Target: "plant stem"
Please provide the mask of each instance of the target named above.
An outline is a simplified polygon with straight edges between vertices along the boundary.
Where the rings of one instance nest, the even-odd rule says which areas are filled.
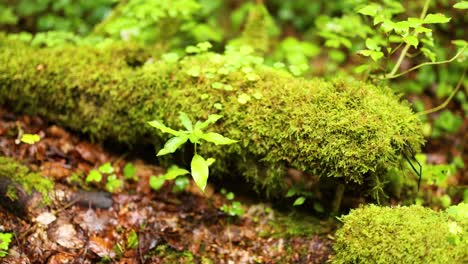
[[[466,72],[466,70],[467,72],[466,67],[457,85],[448,98],[440,105],[434,108],[424,111],[416,113],[416,115],[425,115],[436,112],[446,107],[451,100],[460,88],[465,78]]]
[[[394,76],[400,67],[402,62],[408,51],[411,45],[407,43],[401,53],[395,65],[387,78],[392,78],[392,76]],[[422,11],[420,15],[420,19],[422,20],[426,16],[429,6],[431,0],[426,0]],[[417,33],[413,31],[413,35],[417,35]]]
[[[450,63],[457,59],[464,51],[468,46],[468,44],[467,44],[455,55],[450,59],[449,60],[434,62],[428,62],[422,63],[407,70],[403,72],[396,74],[387,76],[382,79],[391,79],[399,77],[407,73],[417,69],[424,66],[429,65],[437,65],[441,64]]]

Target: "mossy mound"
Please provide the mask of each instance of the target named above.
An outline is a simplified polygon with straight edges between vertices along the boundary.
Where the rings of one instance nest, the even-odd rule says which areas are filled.
[[[53,189],[54,185],[53,181],[47,179],[39,174],[30,171],[29,168],[19,163],[13,159],[6,157],[0,156],[0,181],[2,178],[8,180],[8,186],[2,186],[0,193],[4,196],[8,197],[12,201],[13,201],[24,195],[17,192],[26,192],[26,195],[30,195],[34,191],[41,193],[43,200],[46,204],[50,202],[49,192]],[[15,188],[15,184],[21,185],[22,189]]]
[[[468,212],[468,205],[464,204],[457,207],[450,208],[445,212],[438,212],[419,206],[389,208],[372,205],[353,210],[341,219],[345,225],[336,232],[336,242],[334,246],[336,253],[333,259],[333,263],[455,263],[466,263],[468,259]],[[464,214],[462,218],[449,210],[461,212],[463,208]]]
[[[379,191],[380,178],[389,167],[398,166],[407,145],[418,151],[423,140],[419,121],[406,103],[402,103],[390,89],[355,81],[343,80],[328,82],[318,79],[308,80],[293,77],[285,72],[264,66],[249,54],[225,55],[209,53],[186,57],[180,61],[151,60],[145,64],[138,63],[145,52],[135,52],[133,48],[125,49],[118,45],[99,49],[88,47],[65,47],[49,49],[39,49],[6,40],[0,41],[0,104],[7,105],[15,110],[40,115],[67,127],[87,133],[98,140],[112,139],[131,144],[148,142],[160,148],[168,136],[147,125],[147,121],[157,119],[174,128],[182,128],[178,117],[179,111],[185,112],[194,120],[205,120],[210,113],[225,116],[210,129],[240,142],[226,146],[200,145],[200,154],[217,159],[211,170],[219,175],[244,176],[257,187],[277,196],[282,195],[285,188],[284,179],[286,168],[294,168],[322,178],[339,178],[345,182],[365,186],[365,190]]]

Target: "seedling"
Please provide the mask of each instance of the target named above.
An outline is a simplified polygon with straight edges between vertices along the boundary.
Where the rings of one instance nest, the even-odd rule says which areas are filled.
[[[181,130],[177,131],[164,125],[162,122],[156,120],[148,122],[148,124],[160,130],[165,133],[168,133],[174,136],[167,141],[162,149],[157,154],[157,156],[167,155],[168,154],[173,153],[184,144],[188,141],[194,144],[194,155],[191,162],[191,173],[192,177],[199,188],[204,192],[209,174],[209,166],[216,160],[212,158],[206,159],[200,155],[197,154],[197,145],[201,143],[202,140],[211,142],[217,145],[224,145],[236,143],[237,141],[228,138],[213,132],[203,132],[207,127],[223,117],[220,115],[209,115],[207,120],[203,122],[197,121],[194,126],[188,115],[183,112],[179,112],[179,119],[186,130]],[[153,182],[157,188],[157,185],[154,179]]]
[[[8,253],[9,246],[11,242],[13,234],[11,233],[0,233],[0,258],[1,258],[5,257]]]
[[[234,217],[240,217],[244,214],[244,210],[241,203],[237,201],[233,201],[235,197],[234,193],[233,192],[229,192],[227,193],[225,189],[221,189],[221,193],[225,196],[227,200],[231,201],[231,205],[225,204],[219,209],[228,215]]]
[[[86,182],[89,183],[94,182],[99,183],[101,182],[103,178],[103,174],[108,175],[107,180],[105,187],[107,191],[112,192],[114,192],[118,190],[122,187],[123,183],[119,178],[115,175],[113,166],[108,162],[99,167],[98,170],[94,169],[90,171],[86,178]]]

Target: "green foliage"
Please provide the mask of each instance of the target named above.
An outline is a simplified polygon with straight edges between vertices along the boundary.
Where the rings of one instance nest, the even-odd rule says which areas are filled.
[[[11,242],[13,235],[12,233],[0,233],[0,258],[1,258],[5,257],[8,253],[9,246]]]
[[[101,0],[89,1],[85,0],[71,1],[65,1],[43,0],[39,1],[33,0],[6,0],[6,7],[0,3],[0,28],[4,25],[10,25],[10,28],[21,21],[21,29],[33,32],[48,31],[53,30],[74,32],[83,35],[91,31],[92,27],[99,22],[110,12],[115,0]]]
[[[177,181],[178,178],[186,178],[184,177],[179,177],[190,173],[190,172],[175,165],[172,165],[167,171],[164,175],[158,176],[151,176],[150,179],[149,183],[151,188],[157,191],[158,190],[162,187],[167,180],[176,180],[174,188],[178,188],[175,192],[181,191],[179,190],[184,190],[186,185],[183,183],[184,180],[180,181],[181,180]],[[185,186],[182,187],[181,185],[185,185]]]
[[[23,134],[21,137],[20,141],[27,144],[31,144],[31,145],[36,143],[40,141],[40,136],[37,134]]]
[[[229,204],[223,204],[220,209],[223,212],[232,217],[240,217],[244,214],[244,210],[241,203],[238,201],[234,201],[235,196],[233,192],[226,192],[226,190],[225,189],[221,189],[221,194],[225,195],[226,199],[230,201]]]
[[[136,175],[137,171],[135,167],[132,163],[126,163],[126,164],[123,169],[124,178],[128,180],[137,180]]]
[[[459,130],[463,123],[463,119],[460,117],[454,114],[450,111],[449,110],[445,110],[440,113],[440,114],[434,121],[432,135],[432,137],[436,138],[439,137],[444,134],[457,132]]]
[[[86,178],[86,183],[89,183],[94,182],[98,183],[102,182],[103,178],[103,174],[106,175],[106,180],[105,189],[110,192],[113,193],[119,191],[123,186],[123,181],[117,177],[117,175],[113,172],[115,172],[114,168],[111,164],[110,162],[107,162],[99,166],[97,170],[95,169],[91,170],[88,174]],[[124,173],[124,177],[128,177]]]
[[[127,238],[127,242],[126,244],[127,248],[132,249],[136,249],[138,247],[139,241],[138,234],[132,229],[128,235]]]
[[[164,147],[157,153],[157,157],[175,152],[179,148],[189,140],[194,146],[194,155],[191,162],[191,172],[192,177],[199,188],[204,192],[209,174],[209,167],[215,160],[212,158],[206,159],[197,154],[197,144],[202,144],[201,140],[213,143],[216,145],[228,145],[238,142],[236,141],[225,137],[220,134],[213,132],[203,132],[207,127],[223,117],[220,115],[209,115],[207,120],[203,122],[197,121],[194,126],[192,122],[185,112],[179,112],[179,119],[186,130],[182,131],[177,131],[165,126],[162,122],[156,120],[148,122],[149,125],[158,129],[165,133],[168,133],[174,136],[165,143]],[[157,187],[159,185],[155,183]]]
[[[436,212],[420,206],[400,207],[393,208],[370,205],[352,211],[347,215],[340,218],[344,225],[336,233],[336,242],[334,246],[336,254],[332,259],[332,263],[462,263],[468,259],[468,253],[466,249],[468,245],[468,224],[466,216],[466,205],[460,205],[456,207],[451,207],[445,212]]]

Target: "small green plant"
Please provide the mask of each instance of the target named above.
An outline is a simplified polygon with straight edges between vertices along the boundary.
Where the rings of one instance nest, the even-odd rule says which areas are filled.
[[[20,141],[27,144],[31,144],[31,145],[36,143],[40,141],[41,138],[40,137],[38,134],[23,134],[21,137]]]
[[[225,204],[219,209],[223,212],[230,216],[235,217],[240,217],[244,214],[244,210],[241,203],[238,201],[234,201],[235,196],[233,192],[226,192],[226,190],[225,189],[221,189],[221,193],[225,196],[227,200],[229,200],[231,204]]]
[[[160,156],[173,153],[188,141],[194,144],[194,155],[191,162],[191,173],[192,177],[199,188],[204,191],[209,174],[209,167],[215,160],[211,158],[206,159],[197,153],[197,145],[201,144],[201,140],[213,143],[217,145],[223,145],[236,143],[237,141],[225,137],[215,132],[203,132],[207,127],[223,117],[220,115],[209,115],[207,120],[203,122],[197,121],[194,125],[185,112],[179,112],[179,119],[186,130],[181,130],[177,131],[166,126],[162,122],[155,120],[148,122],[148,124],[160,130],[165,133],[168,133],[174,136],[167,141],[162,149],[156,155]]]
[[[11,242],[13,235],[12,233],[0,233],[0,258],[5,257],[8,253],[9,246]]]
[[[136,175],[137,170],[136,170],[135,166],[131,163],[127,163],[124,167],[123,171],[124,177],[127,180],[137,180]]]
[[[286,197],[296,197],[295,201],[293,202],[293,206],[299,206],[303,204],[308,199],[313,198],[313,194],[311,191],[303,190],[305,189],[298,185],[295,185],[289,189],[286,195]],[[320,203],[316,201],[313,203],[313,207],[316,212],[323,213],[324,209],[321,203]]]
[[[105,187],[106,190],[113,193],[117,191],[122,188],[123,182],[117,176],[114,172],[114,169],[112,165],[108,162],[103,164],[97,169],[94,169],[90,171],[86,178],[86,183],[89,183],[94,182],[99,183],[101,182],[103,178],[103,174],[107,175],[107,181]]]
[[[132,249],[136,249],[138,247],[139,241],[138,234],[132,229],[128,235],[127,238],[127,242],[126,244],[127,248]]]
[[[149,183],[152,189],[157,190],[161,189],[165,182],[169,180],[175,180],[174,183],[173,192],[180,192],[184,190],[188,185],[188,179],[185,177],[179,177],[190,173],[190,172],[175,165],[173,165],[168,169],[166,173],[160,176],[151,176],[150,179]]]

